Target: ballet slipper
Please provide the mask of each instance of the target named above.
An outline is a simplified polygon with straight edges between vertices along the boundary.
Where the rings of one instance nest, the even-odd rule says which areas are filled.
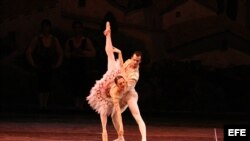
[[[106,28],[104,32],[105,37],[106,36],[111,33],[110,23],[108,22],[106,22]]]
[[[120,137],[119,137],[116,139],[112,141],[125,141],[124,137],[122,136]]]
[[[103,34],[106,36],[108,36],[108,35],[110,32],[111,31],[105,30]]]

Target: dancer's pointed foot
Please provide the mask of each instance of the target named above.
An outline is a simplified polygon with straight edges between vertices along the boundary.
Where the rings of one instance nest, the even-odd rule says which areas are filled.
[[[105,37],[106,36],[110,34],[111,33],[110,22],[106,22],[106,28],[104,32]]]
[[[125,141],[124,137],[122,136],[118,138],[112,141]]]
[[[108,141],[108,136],[107,132],[103,132],[102,135],[102,141]]]

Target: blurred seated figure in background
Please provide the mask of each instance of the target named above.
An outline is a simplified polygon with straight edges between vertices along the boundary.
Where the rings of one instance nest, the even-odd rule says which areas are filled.
[[[62,63],[63,59],[63,52],[60,44],[57,38],[58,37],[53,36],[51,31],[52,29],[52,25],[50,20],[46,19],[43,19],[41,23],[41,30],[40,34],[34,37],[26,51],[26,57],[28,61],[28,62],[33,68],[35,70],[38,77],[39,90],[39,94],[40,108],[42,109],[46,109],[48,105],[48,102],[49,96],[51,92],[51,84],[53,73],[55,69],[59,68]]]
[[[83,24],[79,21],[75,21],[72,23],[72,27],[74,34],[72,37],[67,40],[66,45],[64,50],[65,56],[69,64],[68,65],[69,77],[70,90],[74,98],[75,102],[75,106],[78,110],[83,108],[83,101],[84,97],[88,94],[92,79],[89,73],[93,67],[93,61],[96,55],[96,51],[91,41],[88,37],[84,36],[84,31]]]

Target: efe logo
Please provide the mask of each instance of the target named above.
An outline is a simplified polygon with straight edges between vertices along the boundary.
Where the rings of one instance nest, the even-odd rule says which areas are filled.
[[[224,125],[224,141],[250,141],[249,136],[250,136],[249,132],[250,130],[249,125],[243,124],[241,125]]]
[[[246,129],[228,129],[228,136],[246,136]]]

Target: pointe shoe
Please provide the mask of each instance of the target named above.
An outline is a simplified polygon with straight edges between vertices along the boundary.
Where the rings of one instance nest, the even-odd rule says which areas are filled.
[[[102,141],[108,141],[108,136],[107,132],[103,132],[105,133],[102,133]]]
[[[104,32],[105,37],[106,36],[110,33],[111,33],[110,23],[108,22],[106,22],[106,28]]]
[[[106,28],[110,28],[110,22],[108,20],[106,23]]]
[[[125,141],[125,140],[123,136],[121,137],[116,138],[118,139],[112,140],[115,141]]]

